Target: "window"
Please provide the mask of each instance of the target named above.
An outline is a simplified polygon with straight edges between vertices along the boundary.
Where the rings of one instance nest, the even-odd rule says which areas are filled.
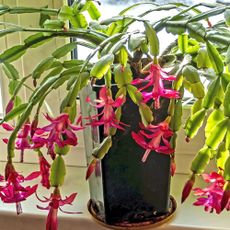
[[[33,53],[33,50],[28,51],[24,58],[15,64],[20,72],[21,76],[25,76],[30,73],[43,57],[48,57],[55,48],[59,47],[65,43],[65,39],[59,38],[52,41],[52,44],[48,43],[36,50],[36,57]],[[104,18],[113,16],[121,11],[126,6],[139,1],[135,0],[115,0],[102,0],[101,10]],[[192,158],[194,153],[202,144],[203,137],[202,134],[193,140],[191,144],[186,144],[184,140],[184,135],[182,130],[178,139],[180,142],[179,147],[177,150],[177,156],[181,155],[185,158]],[[86,165],[84,153],[83,135],[80,135],[79,140],[79,144],[77,148],[73,148],[71,154],[68,155],[67,160],[67,164],[72,165],[78,165],[82,166]],[[26,33],[9,35],[4,41],[0,39],[0,47],[3,51],[6,47],[10,47],[16,44],[20,41],[22,42],[29,35]],[[20,24],[29,26],[34,24],[38,19],[39,15],[35,18],[31,18],[28,14],[18,16],[16,15],[7,15],[3,16],[6,17],[14,22],[20,22]],[[56,92],[47,99],[54,113],[57,114],[59,110],[59,105],[56,104],[56,98],[60,98],[60,102],[65,88],[64,88],[57,92]],[[10,3],[11,6],[20,4],[21,5],[38,7],[46,5],[48,1],[46,0],[37,2],[31,1],[29,2],[25,0],[23,1],[11,0]],[[7,91],[8,79],[2,77],[2,84],[3,86],[1,94],[3,95],[4,101],[0,101],[0,116],[2,112],[1,108],[8,102]],[[88,52],[84,48],[79,46],[77,50],[73,53],[73,57],[78,55],[78,58],[85,59]],[[35,162],[34,155],[26,152],[25,159],[29,162]],[[62,5],[62,1],[58,0],[54,0],[50,6],[58,8]],[[179,1],[188,4],[201,2],[205,1],[192,0],[187,0],[183,1]],[[185,166],[184,161],[182,164],[178,164],[178,170],[184,172]],[[169,40],[169,34],[164,33],[160,38],[161,39],[167,38],[166,45]],[[26,89],[22,94],[23,97],[27,97],[30,93],[28,89]],[[166,1],[156,0],[155,3],[159,3],[174,2],[174,0],[170,0]],[[6,146],[0,140],[0,145],[6,152]],[[0,156],[0,160],[5,160],[6,155],[2,154]],[[0,138],[6,137],[6,133],[0,133]],[[0,0],[0,4],[7,4],[8,1]],[[71,5],[75,0],[66,0]],[[206,0],[207,3],[216,2],[213,0]],[[188,111],[185,110],[184,117],[188,116]],[[185,160],[185,162],[190,162],[190,160]],[[143,8],[139,9],[143,11]]]

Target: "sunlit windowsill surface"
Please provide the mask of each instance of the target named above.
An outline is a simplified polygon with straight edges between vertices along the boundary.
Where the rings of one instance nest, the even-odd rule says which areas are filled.
[[[225,212],[220,215],[205,213],[201,207],[195,207],[191,205],[194,199],[192,196],[184,205],[180,205],[180,196],[183,184],[188,175],[176,174],[172,180],[172,195],[176,198],[178,206],[174,219],[168,224],[154,229],[179,230],[230,230],[230,225],[229,212]],[[62,190],[62,195],[68,195],[74,192],[78,192],[77,198],[72,206],[67,205],[62,208],[68,211],[81,211],[83,214],[70,215],[59,212],[59,229],[62,230],[98,230],[107,229],[94,222],[87,210],[87,203],[89,199],[89,190],[87,182],[84,180],[86,167],[68,167],[66,180]],[[32,197],[22,204],[23,208],[23,214],[18,217],[15,213],[15,205],[0,203],[0,229],[3,230],[40,230],[45,229],[45,220],[47,211],[42,211],[36,208],[37,203],[41,206],[45,206],[48,204],[39,202],[33,195]],[[32,170],[37,170],[38,166],[34,164],[16,164],[16,168],[25,175],[29,174]],[[53,190],[46,191],[46,194],[42,193],[39,187],[38,194],[40,197],[45,196],[49,197],[49,193]],[[2,173],[3,171],[5,163],[0,162],[0,167]]]

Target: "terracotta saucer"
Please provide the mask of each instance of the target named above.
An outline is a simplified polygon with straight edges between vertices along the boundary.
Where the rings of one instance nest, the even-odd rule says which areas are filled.
[[[87,205],[88,206],[88,210],[95,221],[101,225],[107,228],[114,229],[122,229],[120,230],[127,229],[142,229],[153,228],[163,224],[167,224],[172,220],[175,215],[175,211],[177,206],[176,201],[173,196],[170,196],[171,205],[170,209],[168,213],[161,216],[156,217],[151,220],[135,223],[131,223],[127,222],[119,223],[112,225],[110,225],[104,222],[104,221],[100,216],[96,214],[95,210],[94,210],[92,205],[92,201],[90,199]]]

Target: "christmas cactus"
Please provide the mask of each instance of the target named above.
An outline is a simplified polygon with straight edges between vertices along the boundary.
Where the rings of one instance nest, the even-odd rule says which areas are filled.
[[[38,208],[48,210],[46,229],[54,230],[58,228],[57,214],[65,204],[72,204],[77,194],[74,192],[66,198],[61,197],[61,187],[65,181],[66,168],[64,159],[71,147],[78,144],[77,131],[89,126],[96,128],[102,125],[104,132],[104,139],[98,147],[93,150],[92,160],[87,169],[86,179],[93,173],[97,173],[97,165],[112,146],[112,137],[118,129],[124,131],[129,124],[122,123],[122,109],[127,97],[131,98],[141,116],[139,131],[131,133],[134,141],[143,148],[143,154],[140,158],[144,165],[152,151],[168,155],[171,159],[171,175],[175,174],[176,166],[174,157],[178,130],[182,127],[182,116],[185,91],[189,91],[193,102],[190,115],[183,127],[185,130],[187,142],[196,136],[202,126],[205,130],[205,143],[191,163],[191,176],[185,184],[182,194],[182,203],[188,197],[191,191],[198,197],[194,205],[203,205],[207,211],[219,213],[230,208],[230,83],[230,30],[230,6],[201,3],[191,6],[180,3],[158,5],[152,2],[137,3],[123,10],[116,16],[100,21],[101,14],[98,8],[98,2],[89,0],[84,1],[76,0],[71,6],[63,5],[60,9],[42,8],[16,7],[0,5],[0,14],[40,14],[40,28],[26,27],[6,21],[1,22],[2,27],[0,33],[1,38],[17,32],[29,35],[24,41],[0,53],[1,66],[4,72],[4,77],[8,78],[10,99],[5,108],[5,114],[1,122],[2,128],[10,132],[10,138],[2,140],[7,144],[7,160],[5,168],[5,175],[1,176],[0,197],[3,203],[15,203],[18,214],[22,212],[21,203],[32,195],[36,195],[37,184],[23,187],[22,183],[39,177],[41,186],[52,191],[50,197],[43,200],[38,197],[39,201],[48,203],[47,207],[38,206]],[[28,76],[19,73],[14,63],[28,51],[44,44],[57,37],[63,38],[63,45],[41,61]],[[99,114],[88,117],[76,116],[76,99],[80,91],[88,84],[92,85],[99,80],[103,83],[97,100],[88,98],[80,103],[87,103],[99,110]],[[24,158],[24,151],[33,151],[38,155],[39,170],[23,177],[15,168],[14,161],[16,150],[20,150],[22,163]],[[42,107],[48,95],[64,85],[65,89],[60,108],[60,114],[55,117],[43,111]],[[159,123],[155,123],[154,114],[161,106],[161,98],[168,98],[169,104],[166,119]],[[91,49],[86,60],[71,59],[69,53],[79,46]],[[168,45],[164,51],[160,51],[161,43],[159,33],[164,30],[175,40]],[[194,188],[195,178],[200,175],[209,185],[205,188]],[[216,172],[205,173],[205,169],[211,160],[216,161]],[[26,101],[18,95],[25,86],[32,91]],[[134,10],[148,5],[148,9],[133,15]],[[211,19],[217,15],[224,15],[223,20],[217,22]],[[166,16],[158,17],[161,11],[169,11]],[[117,87],[117,92],[113,94],[111,88],[114,83]],[[42,126],[40,122],[45,118],[49,124]],[[27,82],[32,82],[34,86],[28,87]],[[138,29],[131,30],[137,24]]]

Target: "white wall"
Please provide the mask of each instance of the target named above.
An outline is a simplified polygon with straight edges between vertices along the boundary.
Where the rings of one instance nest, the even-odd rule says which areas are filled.
[[[34,67],[38,65],[42,58],[47,57],[58,47],[65,43],[65,38],[58,38],[47,43],[42,46],[35,49],[31,49],[26,53],[22,59],[13,62],[20,73],[21,77],[25,76],[31,73]],[[41,0],[37,1],[23,0],[0,0],[0,4],[3,4],[11,6],[19,6],[42,7],[47,5],[57,8],[61,7],[63,1],[59,0]],[[82,133],[79,133],[79,146],[72,148],[72,150],[65,159],[68,165],[80,165],[82,166],[86,164],[85,161],[84,150],[83,137]],[[25,26],[36,26],[39,19],[39,14],[33,14],[13,15],[7,14],[0,17],[0,21],[5,20]],[[7,48],[9,48],[17,44],[22,44],[24,39],[29,36],[29,32],[25,33],[16,33],[8,35],[6,38],[0,38],[0,52],[3,52]],[[55,115],[58,114],[60,104],[65,88],[54,92],[48,97],[47,101]],[[4,108],[9,100],[8,89],[8,80],[3,74],[0,68],[0,73],[2,84],[2,93]],[[6,146],[1,139],[9,136],[9,132],[7,132],[0,128],[0,147],[1,149],[0,160],[6,160]],[[26,151],[25,156],[25,162],[37,162],[37,155],[30,151]],[[30,93],[29,89],[24,89],[20,96],[25,99],[29,97]],[[19,157],[19,152],[16,156],[15,161],[18,161]],[[27,83],[32,86],[32,82]],[[43,108],[45,112],[47,108]]]

